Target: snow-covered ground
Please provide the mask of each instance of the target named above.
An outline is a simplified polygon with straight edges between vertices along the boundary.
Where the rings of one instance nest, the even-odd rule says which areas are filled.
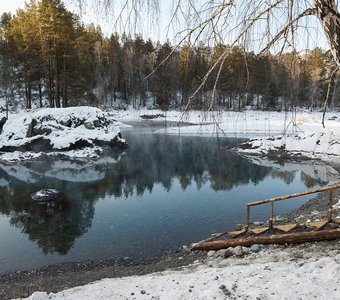
[[[213,135],[242,138],[250,138],[254,139],[246,148],[239,151],[241,153],[266,156],[270,151],[275,151],[284,147],[291,155],[326,161],[332,164],[339,164],[340,146],[340,112],[330,112],[326,114],[325,122],[326,128],[322,127],[322,112],[312,112],[301,110],[297,112],[273,112],[255,111],[233,112],[229,111],[211,112],[192,111],[188,112],[164,112],[156,110],[142,110],[140,111],[123,111],[115,112],[114,116],[118,119],[124,122],[134,122],[143,120],[147,116],[147,122],[160,121],[191,123],[191,126],[174,126],[160,129],[155,132],[159,133],[189,135]]]
[[[189,123],[193,126],[169,127],[163,130],[157,132],[165,132],[168,134],[183,134],[194,135],[198,134],[209,135],[225,135],[229,137],[247,138],[272,136],[287,133],[298,133],[322,129],[322,112],[310,112],[301,110],[295,113],[289,112],[249,111],[238,112],[232,111],[213,111],[209,112],[199,111],[194,111],[182,112],[176,111],[144,110],[137,111],[129,110],[124,111],[116,111],[112,112],[113,116],[120,121],[125,122],[134,122],[144,120],[150,121],[175,122]],[[339,129],[340,125],[340,113],[334,112],[326,114],[326,130],[333,130]]]
[[[5,145],[9,147],[21,145],[47,136],[54,149],[64,150],[74,144],[76,140],[84,140],[93,145],[95,140],[99,138],[107,142],[119,133],[119,128],[126,123],[144,122],[150,124],[156,122],[167,123],[172,125],[155,131],[157,133],[191,135],[224,136],[242,138],[257,138],[246,148],[239,152],[250,154],[266,155],[270,151],[280,149],[283,145],[290,153],[314,159],[320,159],[336,164],[340,149],[340,112],[327,112],[325,121],[326,129],[322,125],[322,112],[310,112],[301,110],[297,112],[277,112],[249,111],[240,112],[226,111],[214,111],[210,112],[198,111],[181,112],[177,111],[145,110],[133,110],[109,111],[105,113],[98,109],[87,107],[80,108],[54,109],[42,109],[28,113],[11,114],[3,129],[3,133],[0,136],[0,146]],[[34,152],[22,152],[3,153],[1,160],[17,160],[35,158],[40,155]],[[66,154],[71,157],[96,157],[101,148],[91,147],[80,150],[74,150]],[[33,119],[45,121],[44,125],[36,124],[35,129],[38,134],[31,136],[27,135]],[[82,120],[80,125],[68,124],[68,120],[77,118]],[[96,124],[98,120],[109,123],[102,128]],[[53,116],[53,120],[48,120],[46,116]],[[48,155],[54,155],[53,151]]]
[[[33,300],[90,299],[165,299],[169,300],[184,299],[314,299],[339,299],[340,291],[340,242],[333,242],[329,244],[321,243],[294,247],[271,246],[265,248],[258,253],[249,252],[243,257],[234,256],[224,259],[217,257],[208,258],[204,263],[197,263],[178,270],[172,270],[146,275],[112,279],[104,279],[85,286],[77,287],[57,293],[47,294],[43,292],[37,292],[27,299]]]

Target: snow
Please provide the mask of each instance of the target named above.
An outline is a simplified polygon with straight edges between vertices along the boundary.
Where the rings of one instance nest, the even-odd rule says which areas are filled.
[[[335,165],[339,165],[340,145],[340,131],[329,131],[323,129],[319,130],[304,132],[297,135],[283,136],[279,136],[275,138],[264,138],[251,141],[251,149],[242,149],[238,150],[239,153],[256,154],[261,154],[265,155],[272,150],[277,150],[284,146],[286,151],[293,156],[300,156],[312,159],[319,159]]]
[[[337,158],[340,153],[340,112],[331,112],[326,115],[326,130],[321,126],[322,112],[311,112],[302,110],[295,112],[281,112],[245,111],[241,112],[227,111],[191,111],[187,112],[152,110],[128,110],[103,112],[99,109],[90,107],[75,107],[77,108],[42,109],[10,115],[9,119],[4,126],[3,132],[0,136],[0,145],[15,146],[22,145],[29,141],[43,137],[47,139],[46,134],[27,137],[27,132],[33,119],[45,121],[36,127],[44,132],[52,130],[48,137],[56,151],[66,149],[78,140],[86,140],[91,146],[100,136],[100,140],[108,142],[119,133],[121,127],[128,126],[123,123],[129,123],[142,122],[147,124],[168,122],[171,126],[156,130],[155,133],[190,135],[221,136],[241,138],[256,138],[249,149],[243,149],[239,153],[248,154],[267,155],[268,151],[277,149],[283,145],[294,155],[323,160],[332,164],[337,162]],[[88,147],[80,150],[73,150],[62,153],[68,157],[98,158],[102,151],[101,147]],[[40,157],[36,152],[1,153],[0,160],[15,161]],[[105,120],[105,126],[92,126],[97,121]],[[57,153],[50,153],[47,155],[54,155]]]
[[[301,248],[269,247],[262,250],[258,253],[248,253],[244,258],[233,257],[225,259],[215,258],[209,258],[203,263],[198,263],[176,270],[172,270],[140,276],[135,276],[101,280],[84,286],[80,286],[56,293],[35,292],[27,299],[34,300],[40,300],[51,299],[56,300],[69,299],[159,299],[163,300],[186,299],[339,299],[340,269],[340,253],[336,250],[323,249],[322,245],[317,246],[310,244],[305,249]],[[338,249],[340,245],[338,241],[333,249]],[[316,252],[315,247],[321,248]]]
[[[42,197],[49,193],[58,193],[58,191],[54,189],[49,189],[47,190],[41,190],[37,192],[36,191],[36,196],[38,197]]]
[[[276,150],[284,145],[292,155],[313,159],[323,160],[331,164],[339,164],[338,158],[340,154],[340,112],[330,112],[326,114],[325,124],[326,128],[322,127],[322,112],[312,112],[301,110],[294,112],[275,112],[253,111],[236,112],[226,111],[216,111],[204,112],[200,111],[178,112],[172,111],[168,112],[164,112],[157,110],[142,110],[137,112],[133,111],[129,111],[115,112],[114,116],[118,119],[124,122],[132,122],[141,121],[143,115],[152,116],[164,115],[147,122],[161,121],[190,123],[190,126],[177,126],[167,127],[154,132],[159,133],[189,135],[222,136],[240,138],[255,138],[251,145],[250,149],[241,149],[238,153],[256,155],[267,155],[270,150]]]
[[[62,153],[63,156],[72,157],[97,158],[102,151],[102,147],[95,146],[98,141],[108,143],[116,139],[118,143],[124,144],[126,141],[119,137],[120,127],[121,123],[111,118],[108,118],[104,112],[99,109],[91,107],[72,107],[70,108],[47,108],[14,114],[11,114],[3,127],[3,131],[0,137],[0,147],[21,147],[26,149],[26,145],[41,139],[49,142],[54,151],[47,151],[49,156]],[[28,151],[15,151],[9,154],[6,150],[0,154],[0,159],[4,161],[14,161],[30,159],[35,159],[44,153]],[[75,143],[81,141],[88,146],[75,150],[70,150]]]
[[[59,299],[193,299],[271,299],[339,299],[340,268],[340,245],[338,241],[333,250],[328,252],[321,248],[317,256],[311,245],[306,246],[302,259],[299,249],[271,246],[258,253],[249,253],[243,258],[234,257],[226,259],[210,258],[203,263],[199,263],[177,270],[171,270],[146,275],[102,280],[83,286],[77,287],[56,293],[35,292],[28,299],[32,300]],[[169,126],[164,129],[158,129],[156,133],[196,135],[216,135],[241,138],[258,137],[252,143],[250,148],[239,150],[243,154],[267,155],[270,150],[277,149],[284,145],[289,152],[301,156],[336,163],[340,154],[340,112],[327,114],[331,117],[326,120],[326,130],[321,125],[322,113],[303,111],[296,113],[250,111],[238,112],[205,112],[195,111],[182,113],[174,111],[166,112],[155,110],[141,110],[139,111],[112,111],[109,116],[122,122],[166,122],[181,123],[186,126]],[[52,113],[58,122],[45,125],[54,128],[71,118],[74,112],[70,109],[66,118],[64,113],[46,109],[28,114],[12,116],[5,126],[0,142],[17,143],[18,139],[26,139],[27,128],[33,118],[42,117]],[[104,132],[95,128],[87,129],[85,123],[77,127],[71,126],[72,132],[67,129],[61,132],[54,130],[52,140],[55,147],[60,148],[70,144],[76,138],[103,136],[104,140],[113,134],[118,135],[120,122],[112,123]],[[307,162],[301,166],[306,174],[318,173],[322,181],[338,180],[338,174],[332,167],[316,163]],[[84,116],[86,120],[92,120],[96,117],[102,118],[103,111],[82,107],[78,113]],[[90,176],[100,178],[101,173],[94,175],[95,166],[85,165],[79,169],[81,181]],[[59,174],[46,174],[50,176],[68,178],[75,177],[74,171],[69,171],[68,163],[62,163]],[[1,160],[19,160],[26,155],[33,157],[39,153],[3,153]],[[71,154],[85,159],[100,156],[90,150],[83,150]],[[268,160],[254,157],[253,161],[260,164],[268,165],[273,163]],[[16,128],[14,141],[9,138],[7,127]],[[279,170],[291,169],[293,162],[282,165],[276,164]],[[8,168],[7,173],[18,177],[14,169]],[[41,175],[32,173],[32,181]],[[155,116],[146,120],[145,116]],[[5,187],[7,182],[0,182]]]

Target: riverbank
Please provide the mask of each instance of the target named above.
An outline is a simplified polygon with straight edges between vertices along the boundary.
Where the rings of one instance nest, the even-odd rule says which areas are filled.
[[[19,271],[7,274],[0,275],[0,299],[4,300],[29,296],[36,291],[56,292],[78,286],[85,285],[104,278],[117,278],[129,276],[139,276],[156,272],[159,272],[191,264],[197,261],[203,262],[206,256],[204,252],[188,252],[181,250],[182,251],[168,253],[157,257],[143,260],[115,259],[103,261],[95,261],[73,262],[52,265],[29,271]]]
[[[175,281],[178,294],[171,294],[177,299],[197,299],[198,295],[213,297],[225,296],[226,289],[218,289],[223,285],[236,298],[259,296],[266,300],[266,295],[278,299],[284,297],[286,292],[283,287],[277,290],[273,288],[275,280],[274,275],[280,277],[297,275],[293,282],[295,286],[304,287],[294,296],[314,296],[318,297],[323,290],[330,300],[335,298],[340,272],[340,240],[330,242],[310,243],[293,246],[278,246],[274,245],[262,247],[260,253],[253,253],[246,249],[243,255],[230,257],[226,259],[207,257],[207,252],[188,252],[183,249],[157,257],[138,261],[127,259],[96,261],[74,262],[48,266],[31,271],[21,271],[0,276],[0,298],[5,300],[14,298],[27,297],[38,291],[53,293],[79,286],[83,286],[95,281],[107,278],[116,278],[111,280],[107,279],[98,282],[98,287],[91,285],[77,290],[81,293],[89,289],[88,294],[69,294],[69,297],[56,299],[67,299],[81,297],[85,299],[97,298],[96,289],[108,289],[113,289],[111,297],[117,297],[124,294],[125,299],[149,299],[153,296],[160,296],[153,299],[170,299],[167,295],[170,291],[166,289],[166,282],[170,279]],[[296,210],[280,218],[280,222],[286,222],[315,220],[326,215],[327,197],[327,192],[309,201]],[[318,278],[317,273],[325,270],[327,264],[332,265],[333,279],[325,283]],[[314,279],[318,279],[322,285],[319,291],[311,286],[308,291],[308,277],[312,267]],[[334,214],[340,214],[340,191],[335,191],[334,196]],[[248,280],[257,280],[256,286],[250,284],[248,291],[245,286],[240,289],[243,284],[242,276]],[[209,295],[204,292],[204,286],[209,284],[210,279],[214,287]],[[46,299],[44,294],[36,294],[30,299]],[[197,282],[201,276],[206,276],[206,281],[202,281],[198,286]],[[126,282],[118,287],[116,282]],[[264,291],[260,293],[259,288],[263,285]],[[207,273],[210,277],[216,273],[215,278],[209,279]],[[133,282],[134,286],[128,285],[127,282]],[[272,269],[272,276],[267,272]],[[151,283],[145,283],[152,278]],[[268,291],[264,290],[267,284]],[[316,280],[312,285],[318,284]],[[299,278],[303,275],[304,279]]]
[[[306,244],[292,247],[278,246],[263,247],[259,253],[247,253],[242,256],[232,257],[226,259],[211,257],[203,261],[192,264],[177,270],[168,270],[163,272],[150,274],[143,276],[134,276],[101,280],[88,285],[67,290],[55,294],[37,293],[33,294],[30,300],[93,299],[182,299],[298,299],[338,299],[340,278],[340,245],[338,241],[324,243]]]

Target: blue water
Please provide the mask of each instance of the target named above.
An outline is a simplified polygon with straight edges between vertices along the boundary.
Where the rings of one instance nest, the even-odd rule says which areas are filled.
[[[235,155],[226,150],[225,145],[235,145],[236,140],[201,137],[186,137],[159,135],[138,129],[122,132],[130,146],[122,153],[109,153],[100,161],[76,161],[50,160],[19,164],[0,164],[0,273],[18,270],[24,270],[55,263],[93,259],[107,259],[119,257],[141,258],[160,254],[164,251],[177,249],[183,245],[207,238],[211,233],[232,230],[236,224],[245,221],[245,203],[300,191],[326,184],[315,178],[308,177],[300,171],[298,167],[290,172],[279,172],[271,168],[253,164],[241,157]],[[56,188],[65,194],[66,198],[52,206],[40,205],[31,200],[30,194],[42,188]],[[307,197],[288,201],[277,206],[275,213],[282,214],[296,208],[308,199]],[[252,220],[268,220],[268,207],[255,208],[252,213]]]

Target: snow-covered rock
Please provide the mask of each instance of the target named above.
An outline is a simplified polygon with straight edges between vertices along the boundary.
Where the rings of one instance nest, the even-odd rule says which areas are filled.
[[[31,195],[32,199],[38,202],[46,202],[55,200],[58,198],[62,197],[62,193],[60,191],[53,189],[44,189],[36,192]]]
[[[238,148],[236,152],[248,154],[272,156],[276,158],[295,157],[299,157],[313,159],[319,159],[334,164],[339,164],[340,146],[340,131],[335,131],[319,130],[312,132],[304,132],[297,135],[279,136],[257,139],[253,139],[242,144]]]
[[[11,115],[3,127],[3,131],[0,136],[0,152],[13,152],[17,151],[26,153],[49,152],[55,151],[60,152],[76,150],[97,147],[101,148],[106,147],[112,148],[126,146],[125,140],[121,138],[118,122],[106,116],[100,109],[91,107],[72,107],[70,108],[48,108]]]

